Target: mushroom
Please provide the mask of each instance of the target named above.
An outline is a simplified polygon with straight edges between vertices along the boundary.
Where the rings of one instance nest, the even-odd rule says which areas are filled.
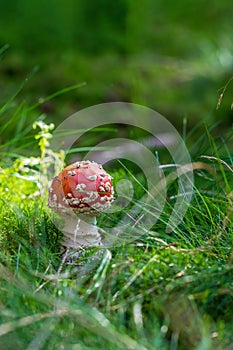
[[[65,222],[62,232],[64,233],[62,244],[67,250],[78,250],[83,247],[94,247],[102,245],[101,238],[96,225],[96,217],[103,211],[109,208],[114,198],[114,192],[111,180],[111,176],[105,171],[101,165],[93,161],[84,160],[73,163],[64,168],[59,175],[55,176],[49,189],[49,197],[48,204],[50,208],[61,215]]]

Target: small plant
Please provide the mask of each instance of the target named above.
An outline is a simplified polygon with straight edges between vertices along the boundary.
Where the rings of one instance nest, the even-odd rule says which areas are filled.
[[[43,120],[39,120],[33,123],[33,128],[34,130],[38,128],[40,130],[36,133],[35,138],[37,140],[40,152],[39,156],[26,157],[22,157],[16,160],[13,166],[15,176],[24,178],[26,180],[32,181],[36,183],[40,191],[41,196],[45,194],[49,186],[49,171],[52,167],[54,174],[60,171],[64,164],[65,155],[63,150],[56,152],[49,148],[52,135],[51,131],[54,129],[54,124],[46,124]]]

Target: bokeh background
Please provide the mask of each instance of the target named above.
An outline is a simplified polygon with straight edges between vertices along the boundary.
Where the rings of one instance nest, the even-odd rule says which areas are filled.
[[[92,1],[80,0],[42,0],[38,1],[24,0],[0,0],[0,92],[1,106],[13,95],[21,83],[27,78],[25,86],[16,99],[31,105],[51,94],[72,85],[85,82],[85,85],[42,104],[30,114],[45,113],[48,119],[53,121],[57,124],[72,113],[94,104],[113,101],[126,101],[142,104],[157,110],[172,121],[176,126],[181,125],[184,118],[188,119],[188,127],[192,128],[199,122],[204,120],[211,125],[220,122],[223,129],[232,126],[233,82],[230,82],[224,94],[220,108],[216,109],[217,102],[223,88],[233,75],[233,33],[232,29],[233,7],[228,0],[188,0],[180,2],[156,0],[119,0],[115,1],[103,0]]]

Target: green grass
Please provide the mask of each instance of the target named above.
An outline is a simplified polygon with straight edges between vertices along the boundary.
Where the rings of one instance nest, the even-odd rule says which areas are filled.
[[[0,173],[0,346],[5,350],[14,348],[21,349],[97,349],[104,347],[111,350],[124,349],[172,350],[179,349],[232,349],[233,309],[233,243],[232,210],[233,164],[231,143],[233,139],[232,130],[228,131],[221,139],[215,139],[208,128],[199,136],[201,132],[194,131],[186,135],[186,142],[190,145],[193,161],[196,165],[195,176],[195,192],[189,209],[180,225],[168,235],[165,230],[176,196],[176,183],[171,184],[168,190],[167,204],[155,227],[132,242],[105,251],[98,266],[90,270],[88,274],[83,274],[79,268],[64,267],[61,274],[57,273],[61,260],[61,234],[53,224],[45,200],[39,195],[37,184],[39,167],[34,165],[22,166],[29,142],[33,147],[31,153],[36,159],[42,159],[42,155],[48,145],[40,146],[41,154],[38,154],[38,146],[34,136],[38,131],[31,132],[18,124],[24,115],[25,108],[16,105],[16,109],[6,126],[15,132],[14,136],[3,144]],[[130,170],[120,164],[111,170],[116,182],[123,177],[131,179]],[[141,174],[136,175],[137,181],[133,181],[135,193],[141,193],[144,183]],[[114,214],[108,219],[109,226],[117,224],[123,214]],[[94,254],[94,249],[81,259],[83,269],[89,266],[88,256]],[[106,218],[102,217],[99,224],[103,224]],[[0,128],[4,133],[5,127],[3,123]]]

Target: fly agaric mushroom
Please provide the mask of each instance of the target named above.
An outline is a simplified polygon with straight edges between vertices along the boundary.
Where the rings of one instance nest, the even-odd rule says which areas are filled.
[[[102,245],[101,238],[96,225],[96,216],[105,210],[109,208],[114,198],[113,196],[114,192],[111,180],[111,176],[103,169],[102,165],[86,160],[76,162],[64,168],[58,176],[55,176],[49,190],[49,199],[48,203],[49,207],[62,216],[65,220],[65,225],[62,230],[64,235],[62,245],[68,249],[78,250],[81,247],[94,247]],[[75,226],[73,222],[74,213],[76,214],[75,219]]]

